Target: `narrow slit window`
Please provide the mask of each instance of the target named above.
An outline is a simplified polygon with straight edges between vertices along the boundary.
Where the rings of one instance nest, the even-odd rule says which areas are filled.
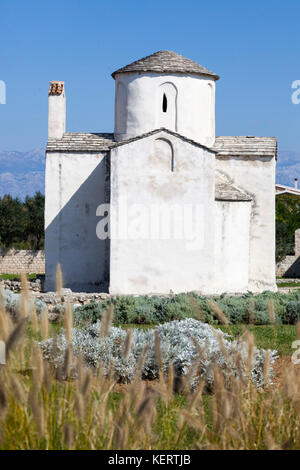
[[[163,96],[162,109],[165,114],[167,111],[167,98],[164,92]]]

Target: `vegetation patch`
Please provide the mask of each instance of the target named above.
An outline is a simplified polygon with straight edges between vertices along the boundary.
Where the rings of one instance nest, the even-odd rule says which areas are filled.
[[[14,198],[9,195],[4,195],[0,200],[0,248],[7,248],[38,250],[43,249],[44,245],[44,213],[45,197],[41,192],[37,192],[33,197],[26,196],[24,203],[18,198]]]
[[[143,360],[139,373],[143,379],[153,380],[158,379],[160,373],[167,374],[171,365],[175,376],[188,376],[191,386],[195,386],[201,378],[210,389],[214,383],[214,370],[217,366],[222,373],[225,384],[229,386],[231,381],[239,377],[247,381],[249,363],[251,380],[261,387],[271,374],[272,364],[276,357],[276,351],[271,351],[269,358],[269,376],[264,378],[264,365],[267,352],[254,347],[251,354],[246,342],[230,341],[228,334],[220,331],[216,332],[213,327],[193,319],[180,320],[161,325],[152,330],[132,329],[127,332],[120,328],[112,327],[107,330],[107,335],[100,334],[105,327],[99,322],[87,329],[73,329],[70,344],[75,355],[81,357],[88,366],[97,368],[101,365],[104,375],[112,375],[118,381],[131,383],[139,368],[138,364]],[[65,369],[66,353],[68,346],[67,337],[63,332],[58,338],[46,340],[40,344],[44,356],[57,368]],[[248,354],[252,355],[251,361]]]
[[[0,450],[78,450],[82,449],[133,450],[145,449],[160,450],[219,449],[300,449],[300,431],[299,427],[300,373],[289,359],[285,361],[286,367],[280,371],[280,379],[274,387],[269,381],[275,355],[255,347],[253,334],[262,342],[272,344],[282,331],[278,344],[292,339],[289,333],[297,327],[289,325],[224,325],[215,327],[192,319],[171,322],[155,328],[148,328],[143,325],[133,331],[123,324],[123,328],[110,328],[111,315],[105,314],[100,322],[72,329],[72,311],[67,306],[64,318],[64,330],[57,324],[49,325],[47,314],[36,315],[35,309],[30,310],[25,329],[23,301],[19,318],[12,322],[10,314],[0,309],[0,338],[6,345],[6,364],[0,366]],[[62,358],[54,368],[43,353]],[[126,377],[130,384],[116,384],[117,377]],[[149,378],[150,371],[154,380],[141,380],[142,373]],[[89,363],[100,352],[98,363]],[[65,339],[63,354],[61,347],[62,335]],[[137,362],[138,347],[142,351]],[[145,337],[149,345],[143,348]],[[132,363],[135,369],[133,376],[131,371]],[[24,300],[29,301],[25,290]],[[57,334],[57,339],[48,337]]]
[[[294,236],[295,231],[300,227],[300,203],[299,198],[289,194],[276,195],[276,261],[278,262],[285,258],[285,256],[294,254],[294,247],[295,243]]]
[[[6,280],[19,281],[21,280],[21,275],[19,274],[0,274],[0,279]],[[29,273],[31,274],[26,274],[27,279],[30,280],[34,280],[38,279],[42,277],[43,278],[46,276],[43,274]]]
[[[300,282],[279,282],[281,283],[277,283],[277,285],[279,288],[282,287],[299,287],[300,289]]]
[[[21,294],[15,293],[7,289],[0,288],[0,299],[6,311],[10,313],[11,317],[15,319],[21,315],[29,316],[34,307],[36,313],[39,315],[44,311],[47,311],[47,307],[45,303],[39,299],[35,298],[33,299],[26,297],[28,296],[22,298]]]
[[[224,296],[210,297],[200,296],[194,293],[173,295],[169,297],[149,296],[122,296],[102,302],[95,302],[82,306],[74,308],[74,317],[75,325],[79,327],[87,324],[92,324],[101,319],[103,315],[112,304],[114,311],[114,322],[119,325],[130,324],[158,325],[166,322],[188,318],[194,318],[213,325],[228,323],[232,325],[245,324],[261,325],[280,324],[295,324],[300,316],[300,292],[296,291],[288,294],[267,292],[257,295],[247,294],[239,296]]]
[[[289,356],[295,351],[292,348],[292,344],[297,338],[296,326],[292,325],[265,325],[261,326],[251,325],[231,325],[227,326],[224,325],[216,327],[226,333],[230,334],[233,338],[243,340],[248,333],[254,334],[255,343],[258,348],[271,349],[275,349],[280,356]]]

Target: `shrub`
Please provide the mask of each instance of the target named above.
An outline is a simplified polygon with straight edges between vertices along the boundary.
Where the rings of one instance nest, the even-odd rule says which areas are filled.
[[[155,296],[141,296],[137,297],[129,296],[118,296],[110,301],[98,302],[92,302],[83,306],[74,308],[74,317],[75,325],[79,326],[83,326],[88,323],[92,324],[101,319],[102,315],[111,303],[114,305],[114,320],[115,324],[148,324],[157,325],[169,321],[183,319],[189,317],[193,317],[194,313],[189,298],[186,294],[173,295],[171,298]]]
[[[18,315],[21,309],[21,295],[13,292],[11,290],[7,289],[0,288],[0,294],[4,301],[4,306],[7,312],[9,312],[14,318]],[[42,301],[38,299],[34,298],[33,300],[27,299],[27,312],[30,312],[30,304],[32,301],[38,315],[40,315],[44,310],[48,310],[46,304]]]
[[[198,295],[194,293],[173,295],[169,297],[149,296],[120,296],[104,302],[95,302],[82,306],[74,308],[75,325],[82,326],[88,323],[92,324],[101,319],[103,314],[112,302],[114,309],[114,324],[141,324],[158,325],[166,322],[188,318],[195,318],[213,325],[220,325],[220,320],[216,315],[211,304],[211,300],[220,308],[231,324],[249,323],[249,312],[253,303],[252,322],[257,325],[270,324],[269,304],[272,300],[275,313],[275,323],[280,324],[287,324],[295,322],[294,304],[288,308],[289,302],[300,302],[300,292],[294,292],[289,294],[266,292],[254,296],[250,293],[238,296],[217,296],[212,298]]]
[[[116,379],[122,382],[128,382],[132,381],[142,354],[146,351],[141,373],[143,379],[154,379],[159,377],[159,363],[155,335],[158,335],[160,342],[160,352],[163,372],[168,372],[171,363],[177,376],[185,376],[189,374],[193,386],[201,376],[210,387],[214,382],[214,369],[216,364],[224,374],[225,382],[229,385],[231,378],[239,378],[241,373],[243,379],[247,379],[248,355],[248,344],[235,341],[230,341],[231,337],[225,333],[219,331],[217,332],[209,325],[193,319],[187,319],[180,321],[173,321],[149,330],[132,329],[132,344],[127,355],[124,354],[124,346],[128,332],[120,328],[112,327],[108,335],[99,338],[100,321],[86,329],[73,329],[71,345],[76,356],[80,355],[88,366],[97,367],[101,364],[104,374],[109,375],[112,370]],[[40,343],[45,358],[49,359],[55,367],[63,365],[67,346],[66,338],[63,333],[56,340],[50,339]],[[264,366],[266,351],[254,348],[254,358],[251,373],[251,379],[259,386],[263,386]],[[271,351],[271,364],[275,361],[276,351]],[[196,342],[203,349],[203,353],[199,357]],[[239,361],[234,360],[238,354]]]
[[[295,324],[300,320],[300,301],[289,301],[286,307],[286,323]]]
[[[73,311],[74,319],[74,323],[78,326],[84,326],[88,324],[92,324],[96,322],[101,318],[103,313],[108,306],[108,302],[96,302],[94,301],[82,306],[78,306],[74,308],[74,313]]]

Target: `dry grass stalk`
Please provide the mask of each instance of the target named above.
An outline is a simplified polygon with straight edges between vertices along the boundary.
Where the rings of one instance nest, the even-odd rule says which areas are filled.
[[[229,325],[230,322],[221,309],[214,301],[210,300],[208,303],[219,322],[224,325]]]
[[[269,373],[270,365],[271,351],[269,350],[267,350],[264,366],[264,387],[267,387],[269,383]]]
[[[64,319],[65,333],[67,341],[70,343],[72,338],[72,334],[73,318],[72,308],[70,303],[71,302],[67,301],[66,306]]]
[[[29,297],[29,289],[27,277],[25,273],[23,271],[21,274],[21,285],[22,293],[27,300]]]
[[[163,365],[161,354],[160,339],[159,334],[157,330],[155,330],[155,356],[156,362],[161,373]]]
[[[254,358],[254,349],[255,347],[254,336],[253,334],[246,331],[245,335],[245,339],[247,343],[248,349],[248,374],[250,375],[251,370],[252,370]]]
[[[38,319],[35,307],[32,301],[30,304],[30,319],[33,332],[34,333],[36,334],[38,331],[39,327],[38,323]]]
[[[10,315],[2,308],[0,308],[0,340],[7,342],[9,336],[13,328],[13,327]]]
[[[74,437],[74,433],[72,423],[68,422],[64,425],[63,432],[63,439],[65,446],[65,447],[67,450],[71,450]]]
[[[249,302],[248,319],[249,324],[255,324],[256,319],[255,314],[255,302],[253,298],[251,298]]]
[[[0,285],[0,310],[3,309],[5,309],[5,305],[4,292],[2,287]]]
[[[296,325],[297,336],[297,340],[298,338],[300,341],[300,321],[298,321]]]
[[[275,325],[276,320],[275,311],[274,303],[272,299],[270,299],[268,303],[268,309],[270,321],[272,325]]]
[[[193,309],[193,311],[195,314],[195,316],[198,320],[203,321],[204,321],[204,317],[203,313],[200,308],[195,298],[191,293],[189,296],[189,299]]]
[[[57,293],[60,297],[62,296],[63,280],[61,267],[60,263],[58,263],[56,271],[56,287]]]
[[[24,333],[25,329],[25,322],[26,322],[25,318],[24,318],[19,321],[10,334],[6,343],[6,358],[8,358],[12,350],[21,339]]]
[[[40,327],[41,331],[41,336],[43,340],[48,339],[49,335],[49,325],[48,314],[47,310],[44,310],[41,315],[40,321],[41,325]]]
[[[184,377],[174,377],[173,364],[169,365],[169,374],[165,381],[150,383],[141,380],[141,369],[147,353],[147,347],[141,356],[132,384],[117,386],[113,378],[104,376],[101,366],[95,371],[86,368],[80,359],[68,357],[65,372],[70,372],[70,365],[76,362],[77,379],[67,380],[56,380],[56,371],[43,360],[41,352],[32,335],[26,333],[27,323],[24,319],[13,325],[3,310],[0,315],[1,334],[8,339],[9,355],[6,366],[0,369],[0,449],[187,449],[300,449],[300,377],[296,367],[289,365],[282,373],[282,381],[274,386],[267,381],[270,364],[270,351],[267,355],[264,368],[264,390],[259,391],[250,381],[244,383],[241,376],[225,384],[223,372],[216,367],[214,371],[215,381],[212,393],[207,394],[204,379],[195,391],[186,386]],[[254,337],[248,334],[249,371],[253,363]],[[48,327],[43,326],[47,313],[38,326],[43,337],[48,337]],[[66,315],[65,324],[69,338],[72,325],[70,311]],[[129,333],[124,344],[124,354],[130,354],[131,337]],[[159,337],[156,341],[157,364],[162,365]],[[175,379],[181,380],[181,395],[173,392]],[[112,315],[108,315],[103,327],[103,334],[108,332]],[[199,344],[197,350],[199,364],[205,352]],[[236,362],[238,369],[241,358],[236,354],[231,360]]]
[[[40,348],[35,344],[34,343],[32,350],[31,356],[32,372],[32,379],[35,390],[40,390],[44,381],[44,367],[42,354]]]
[[[32,388],[29,393],[29,402],[34,419],[37,429],[39,437],[39,438],[43,438],[45,431],[45,423],[44,408],[41,403],[37,390],[34,388]]]
[[[105,311],[101,319],[101,323],[99,335],[100,338],[104,337],[108,335],[113,321],[113,317],[114,309],[113,305],[111,304],[106,312]]]
[[[72,350],[70,345],[69,343],[65,351],[63,364],[62,369],[62,378],[65,379],[69,379],[71,374],[72,364],[73,355],[72,354]]]
[[[129,329],[129,330],[125,339],[124,346],[124,351],[123,353],[125,358],[127,357],[130,351],[132,342],[132,329]]]

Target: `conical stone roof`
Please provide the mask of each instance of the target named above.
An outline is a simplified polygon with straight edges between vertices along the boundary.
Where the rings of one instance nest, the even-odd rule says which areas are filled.
[[[158,52],[143,58],[123,67],[112,73],[114,79],[116,74],[125,73],[145,73],[149,72],[158,73],[173,73],[192,74],[206,76],[215,80],[219,80],[219,76],[203,67],[197,63],[178,54],[172,51],[158,51]]]

